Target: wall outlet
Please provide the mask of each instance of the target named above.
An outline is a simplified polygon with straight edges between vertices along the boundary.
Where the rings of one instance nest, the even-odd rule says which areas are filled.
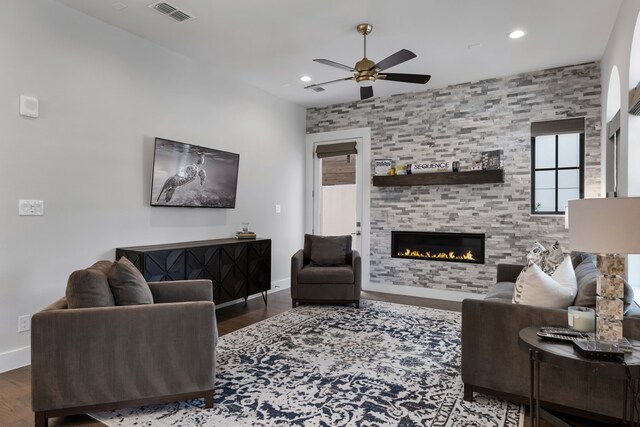
[[[25,332],[30,330],[31,322],[31,315],[24,315],[18,317],[18,332]]]
[[[37,216],[44,215],[44,200],[19,200],[19,215],[24,216],[30,216],[35,215]]]
[[[280,204],[276,204],[275,207],[275,213],[277,214],[281,213],[281,206]]]

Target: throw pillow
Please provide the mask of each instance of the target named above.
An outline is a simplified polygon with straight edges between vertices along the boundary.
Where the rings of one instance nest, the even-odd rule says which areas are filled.
[[[540,243],[536,241],[530,251],[526,254],[527,264],[532,263],[537,265],[547,274],[552,274],[555,270],[563,261],[565,257],[563,249],[557,240],[551,247],[547,249]]]
[[[531,263],[521,272],[516,282],[514,294],[512,302],[516,304],[532,305],[550,308],[567,308],[573,301],[577,292],[577,283],[570,257],[566,256],[551,276],[545,273],[537,264]]]
[[[120,260],[113,263],[109,270],[108,275],[109,284],[115,300],[116,305],[128,305],[149,304],[153,304],[153,297],[146,281],[137,268],[125,257],[121,257]]]
[[[575,271],[578,284],[578,291],[573,305],[588,307],[595,307],[597,294],[597,278],[600,274],[595,263],[595,257],[590,254],[582,254],[582,262],[576,267]],[[625,315],[633,306],[634,296],[634,290],[625,279],[624,286],[624,311]]]
[[[99,261],[87,269],[79,270],[72,273],[69,277],[65,294],[67,300],[68,308],[72,309],[77,308],[98,307],[115,306],[114,298],[110,288],[107,276],[107,272],[113,262],[107,261]]]
[[[338,266],[346,264],[346,256],[348,240],[348,236],[313,236],[311,242],[310,261],[312,265],[321,266]]]

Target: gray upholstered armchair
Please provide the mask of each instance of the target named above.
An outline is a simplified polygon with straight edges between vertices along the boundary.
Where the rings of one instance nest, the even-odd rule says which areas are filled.
[[[47,418],[90,412],[205,397],[205,407],[212,407],[215,369],[215,348],[217,341],[217,330],[211,282],[207,280],[148,283],[154,300],[154,304],[80,308],[69,308],[67,298],[62,298],[32,317],[32,403],[36,426],[47,426]]]
[[[361,258],[358,252],[351,249],[352,240],[351,236],[317,236],[305,234],[304,248],[293,254],[291,262],[291,290],[292,304],[294,309],[298,303],[355,303],[356,308],[359,308],[361,289]]]

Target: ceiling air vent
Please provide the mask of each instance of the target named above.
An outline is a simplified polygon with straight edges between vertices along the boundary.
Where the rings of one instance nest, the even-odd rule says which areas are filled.
[[[311,89],[316,92],[320,92],[325,91],[325,89],[319,86],[315,87]]]
[[[150,8],[178,22],[185,22],[196,18],[186,12],[169,3],[165,2],[157,2],[149,5]]]

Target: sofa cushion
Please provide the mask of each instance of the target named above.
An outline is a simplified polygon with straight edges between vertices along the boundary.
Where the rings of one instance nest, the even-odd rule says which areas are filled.
[[[519,304],[538,306],[550,308],[566,308],[574,301],[577,291],[577,283],[573,267],[571,262],[571,258],[568,255],[564,260],[555,270],[551,276],[547,274],[536,264],[530,262],[527,268],[523,270],[516,282],[512,303]]]
[[[308,265],[302,268],[298,273],[298,283],[313,284],[347,284],[354,283],[354,274],[353,269],[349,266],[336,266],[322,267],[318,266]]]
[[[350,239],[351,236],[311,236],[310,263],[317,266],[339,266],[347,264],[346,258],[347,246],[351,244]]]
[[[311,249],[313,240],[317,237],[324,237],[310,234],[305,234],[304,238],[303,255],[303,260],[304,264],[309,264],[311,261]],[[352,256],[352,236],[347,234],[347,241],[347,245],[345,257],[345,263],[350,265]]]
[[[596,307],[597,287],[597,278],[600,274],[595,263],[595,256],[586,253],[582,255],[582,262],[577,266],[575,271],[578,284],[578,291],[573,305],[577,306],[592,307]],[[633,304],[634,298],[634,292],[631,286],[625,280],[624,285],[624,313],[628,314]]]
[[[86,269],[75,271],[69,277],[65,294],[67,300],[68,308],[106,307],[115,305],[115,300],[110,288],[107,276],[107,272],[113,262],[110,261],[100,261]]]
[[[502,299],[510,301],[512,300],[514,291],[515,283],[513,282],[498,282],[494,287],[489,290],[485,298],[486,299]]]
[[[153,304],[153,297],[147,282],[137,268],[125,257],[121,257],[118,261],[114,262],[110,268],[108,274],[109,284],[115,300],[116,305],[128,305],[149,304]]]

